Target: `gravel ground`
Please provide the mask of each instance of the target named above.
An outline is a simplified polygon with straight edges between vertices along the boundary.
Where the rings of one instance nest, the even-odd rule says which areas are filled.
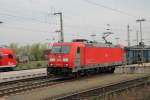
[[[108,100],[150,100],[150,87],[148,86],[146,87],[138,88],[131,90],[133,91],[125,92],[121,93],[119,96],[115,97],[114,97],[111,99]],[[107,100],[106,98],[105,100]]]
[[[106,83],[108,84],[113,83],[119,81],[131,79],[144,76],[146,74],[109,74],[107,75],[100,75],[94,76],[90,78],[76,80],[69,82],[67,82],[51,86],[37,89],[31,90],[24,93],[17,94],[15,95],[10,95],[12,96],[2,98],[2,99],[7,100],[42,100],[44,98],[51,97],[55,97],[66,94],[75,92],[87,89],[98,86],[102,86],[106,85]]]

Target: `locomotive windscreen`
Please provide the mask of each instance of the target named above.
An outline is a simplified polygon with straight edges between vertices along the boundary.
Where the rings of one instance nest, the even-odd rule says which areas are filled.
[[[66,54],[70,52],[70,46],[53,46],[51,53],[53,54],[56,53],[61,53]]]

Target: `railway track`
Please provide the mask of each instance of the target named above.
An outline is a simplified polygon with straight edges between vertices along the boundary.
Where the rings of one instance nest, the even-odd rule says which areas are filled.
[[[145,85],[150,85],[150,75],[140,78],[133,79],[129,80],[123,81],[118,82],[105,85],[106,86],[97,87],[90,89],[82,91],[80,91],[73,93],[63,96],[57,97],[54,99],[59,100],[81,100],[88,99],[92,97],[93,98],[103,98],[107,96],[111,96],[111,98],[114,94],[119,93],[122,91],[128,90],[133,88]],[[48,100],[50,100],[50,98],[45,99]]]
[[[47,86],[48,86],[56,84],[63,82],[65,82],[63,81],[69,79],[69,77],[66,78],[62,77],[38,77],[40,78],[29,79],[25,79],[20,81],[10,82],[4,83],[0,85],[0,97],[7,96],[9,95],[18,93],[26,91],[33,89],[42,87]]]

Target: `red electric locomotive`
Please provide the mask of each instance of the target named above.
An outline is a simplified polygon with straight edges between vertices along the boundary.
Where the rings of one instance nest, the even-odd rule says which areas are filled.
[[[104,44],[87,42],[88,41],[82,40],[75,40],[75,41],[68,43],[67,42],[61,43],[54,43],[52,49],[51,53],[49,56],[47,71],[48,75],[51,74],[66,75],[70,74],[81,75],[86,74],[90,72],[95,72],[93,73],[100,72],[109,72],[113,73],[115,69],[115,66],[122,65],[124,62],[124,52],[123,48],[118,47]]]
[[[16,66],[16,57],[12,50],[9,48],[4,47],[0,47],[0,72],[10,71],[14,70],[14,69]]]

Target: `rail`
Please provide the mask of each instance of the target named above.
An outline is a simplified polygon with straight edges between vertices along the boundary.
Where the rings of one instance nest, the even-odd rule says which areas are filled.
[[[11,83],[13,82],[6,82],[8,83],[1,86],[0,87],[0,97],[7,96],[9,95],[18,93],[33,89],[42,87],[47,86],[58,84],[64,82],[64,80],[66,80],[70,78],[68,77],[39,77],[41,78],[32,79],[34,80],[30,79],[30,80],[25,79],[24,81],[15,82]]]
[[[132,88],[137,87],[141,85],[145,85],[150,83],[150,75],[140,78],[133,79],[124,81],[122,81],[115,83],[108,84],[104,86],[98,87],[97,87],[90,89],[82,91],[78,91],[75,93],[71,93],[67,95],[54,98],[57,100],[77,100],[84,99],[92,97],[97,97],[99,98],[104,97],[108,95],[114,96],[113,95],[116,93],[118,93],[124,90],[126,90]],[[48,100],[47,98],[46,100]]]

